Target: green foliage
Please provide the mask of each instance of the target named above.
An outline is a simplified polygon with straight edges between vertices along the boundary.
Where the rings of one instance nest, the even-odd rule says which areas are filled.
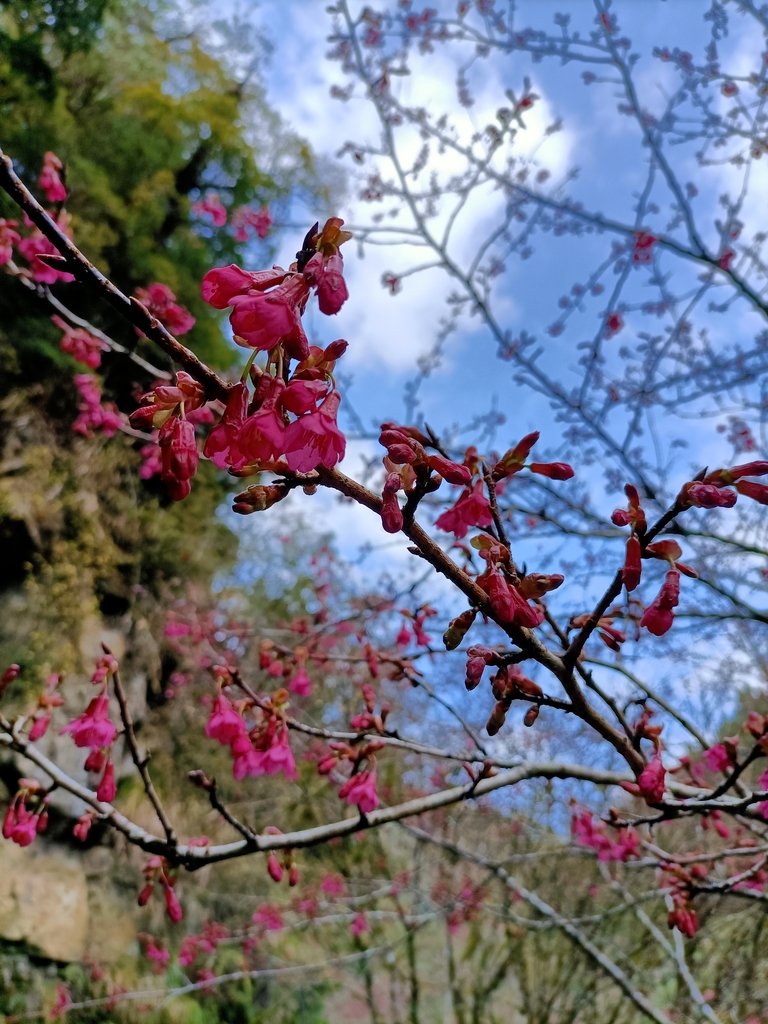
[[[169,33],[185,9],[171,2],[41,1],[0,5],[0,110],[4,147],[28,182],[35,184],[45,151],[54,150],[65,162],[73,234],[86,253],[127,292],[158,279],[169,286],[198,319],[187,341],[207,362],[226,367],[232,358],[220,327],[221,317],[199,299],[199,280],[210,266],[242,258],[232,234],[194,221],[190,204],[206,190],[216,189],[227,206],[278,202],[311,181],[311,162],[303,143],[287,132],[267,107],[254,78],[245,84],[191,32]],[[75,440],[69,428],[78,410],[70,375],[82,369],[59,350],[60,331],[50,323],[51,306],[17,278],[2,273],[0,289],[0,555],[9,570],[0,586],[0,656],[39,668],[72,668],[77,662],[78,628],[90,615],[123,611],[139,593],[157,599],[170,581],[208,580],[233,561],[235,541],[214,516],[224,490],[210,466],[203,467],[191,499],[181,508],[169,504],[160,485],[138,481],[138,444],[119,438],[111,442]],[[67,306],[161,366],[164,358],[112,313],[74,285],[58,284],[52,290]],[[121,355],[106,355],[102,366],[105,394],[129,412],[152,380]],[[260,167],[249,137],[257,124],[268,124],[286,176],[278,183]],[[6,198],[0,204],[0,216],[19,217]]]
[[[199,281],[209,267],[238,257],[238,245],[227,232],[197,227],[190,221],[190,203],[206,189],[217,190],[228,207],[277,201],[311,181],[311,161],[303,143],[284,129],[254,85],[244,85],[193,36],[166,40],[157,34],[157,11],[143,3],[125,2],[106,7],[104,2],[76,3],[11,5],[0,16],[7,45],[0,48],[0,114],[3,124],[3,146],[29,181],[35,182],[45,150],[54,150],[65,163],[75,237],[86,253],[126,291],[156,279],[167,284],[198,319],[192,344],[203,358],[221,365],[230,361],[215,314],[199,300]],[[258,165],[248,134],[258,123],[270,126],[270,145],[281,152],[282,178],[278,183]],[[35,47],[40,60],[28,62],[19,49]],[[32,88],[26,78],[50,83],[41,89]],[[14,215],[5,200],[0,214]],[[49,17],[48,7],[68,9]],[[18,74],[18,62],[25,63],[26,75]]]

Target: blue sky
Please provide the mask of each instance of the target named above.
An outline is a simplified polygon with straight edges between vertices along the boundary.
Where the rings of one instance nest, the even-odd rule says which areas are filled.
[[[733,362],[735,347],[751,348],[765,323],[742,299],[720,314],[709,308],[726,294],[716,278],[711,289],[702,288],[705,267],[664,251],[654,255],[655,281],[646,266],[622,268],[612,246],[631,244],[631,236],[595,230],[564,236],[536,231],[527,259],[517,250],[508,255],[491,293],[494,316],[511,338],[534,337],[540,350],[532,362],[566,395],[574,393],[584,373],[579,358],[594,348],[607,381],[622,387],[631,371],[639,383],[654,360],[653,387],[677,377],[676,391],[661,391],[667,403],[629,414],[624,403],[592,404],[596,424],[635,458],[633,448],[648,454],[646,473],[665,499],[698,469],[738,461],[723,429],[735,414],[751,422],[760,446],[752,457],[766,457],[758,384],[753,378],[724,391],[719,405],[707,394],[691,398],[688,377]],[[584,84],[585,64],[501,52],[469,69],[475,102],[468,110],[456,103],[455,50],[437,48],[432,53],[412,55],[408,74],[393,79],[393,93],[405,104],[425,106],[431,116],[446,111],[463,146],[494,119],[509,87],[519,96],[527,75],[537,96],[510,153],[544,196],[571,200],[631,227],[639,200],[645,203],[638,225],[688,245],[687,226],[674,220],[674,194],[660,173],[648,188],[647,153],[637,121],[618,112],[618,82]],[[446,343],[441,363],[420,387],[418,414],[459,448],[474,439],[457,429],[494,407],[503,417],[493,441],[501,451],[534,428],[542,431],[542,453],[575,465],[578,479],[560,490],[576,504],[590,503],[609,533],[610,510],[623,503],[622,485],[633,478],[630,466],[561,419],[560,409],[520,379],[520,367],[496,357],[497,345],[480,318],[464,316]],[[404,389],[413,378],[415,361],[432,347],[454,283],[439,269],[404,277],[401,293],[393,298],[380,284],[383,271],[406,274],[423,253],[409,244],[359,246],[355,240],[344,250],[351,298],[336,318],[308,313],[309,333],[322,342],[345,336],[351,347],[340,365],[349,403],[372,434],[381,420],[404,417]],[[346,104],[328,98],[331,87],[349,85],[338,65],[327,60],[330,20],[323,3],[245,5],[275,44],[266,79],[269,101],[330,168],[345,167],[350,189],[335,211],[293,210],[280,261],[285,263],[297,246],[297,224],[308,225],[320,214],[335,213],[366,231],[383,207],[359,202],[355,166],[339,155],[347,140],[375,142],[381,130],[372,106],[358,86]],[[691,182],[698,194],[689,201],[706,250],[716,256],[722,249],[720,196],[737,201],[746,169],[713,149],[704,168],[697,157],[702,138],[682,138],[700,112],[688,95],[677,95],[682,81],[673,61],[661,60],[653,48],[684,49],[704,63],[712,24],[703,19],[710,6],[696,0],[619,0],[612,9],[638,57],[632,75],[639,102],[651,118],[660,118],[674,96],[678,138],[667,132],[663,152],[683,190]],[[582,543],[539,528],[516,535],[516,552],[538,571],[566,571],[567,583],[552,602],[560,610],[584,610],[621,561],[623,543],[617,531],[609,560],[598,557],[599,541]],[[353,561],[361,545],[372,545],[376,554],[361,576],[378,566],[397,576],[420,568],[399,539],[384,535],[377,518],[328,494],[291,503],[318,529],[333,528],[342,553]],[[739,100],[723,95],[719,84],[707,93],[711,122],[724,125],[739,104],[744,124],[758,101],[745,75],[763,71],[764,36],[732,4],[729,34],[718,40],[718,62],[739,84]],[[458,214],[447,250],[458,265],[467,265],[480,238],[494,229],[504,212],[504,193],[486,185],[477,189]],[[566,13],[585,38],[595,29],[595,8],[585,0],[570,3],[524,0],[516,5],[518,24],[552,30],[556,13]],[[735,246],[740,258],[765,220],[768,159],[751,161],[748,190],[738,212],[746,228]],[[419,188],[433,171],[441,181],[462,173],[463,163],[457,152],[432,150],[427,169],[411,179]],[[357,476],[364,459],[382,455],[375,438],[350,440],[344,471]],[[718,646],[698,655],[684,683],[697,691],[704,676],[718,670]],[[398,135],[399,154],[406,163],[419,151],[419,134],[406,127]],[[639,597],[648,604],[661,583],[663,566],[649,568]],[[755,566],[738,581],[748,599],[762,606]],[[717,510],[707,514],[707,523],[728,536],[738,520]],[[624,327],[613,337],[605,337],[603,325],[610,311],[620,311]],[[660,286],[671,293],[670,307],[662,316],[642,306],[658,300]],[[656,640],[646,637],[627,656],[654,659]],[[592,280],[603,289],[576,304],[572,288]],[[686,543],[685,557],[712,571],[720,566]],[[439,235],[450,215],[450,195],[431,222]],[[684,580],[683,606],[695,607],[701,592]],[[409,218],[388,216],[382,226],[409,228]],[[364,168],[391,175],[391,165],[384,159]],[[557,505],[548,494],[533,490],[529,501]],[[447,600],[446,590],[434,580],[432,598]],[[343,424],[353,436],[356,425],[348,416]],[[539,187],[536,174],[549,175]]]

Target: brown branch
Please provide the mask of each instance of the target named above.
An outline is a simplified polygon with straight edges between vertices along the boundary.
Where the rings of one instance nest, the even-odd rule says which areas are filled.
[[[149,755],[141,753],[138,747],[134,725],[123,686],[120,678],[119,671],[115,670],[113,674],[113,683],[115,694],[119,707],[120,718],[124,728],[124,734],[131,758],[139,773],[146,794],[164,831],[167,841],[171,846],[175,846],[177,839],[172,825],[165,811],[152,781],[148,768]],[[103,645],[106,655],[111,653],[107,647]]]

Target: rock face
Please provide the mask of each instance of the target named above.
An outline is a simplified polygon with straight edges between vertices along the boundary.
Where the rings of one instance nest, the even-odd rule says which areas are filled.
[[[81,960],[86,950],[89,920],[88,897],[85,874],[81,862],[59,851],[49,854],[33,848],[23,849],[3,841],[0,845],[0,934],[7,940],[23,942],[38,954],[50,960],[67,962]]]

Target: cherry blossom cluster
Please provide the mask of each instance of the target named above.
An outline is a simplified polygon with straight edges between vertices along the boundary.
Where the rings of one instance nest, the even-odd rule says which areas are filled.
[[[137,288],[135,294],[136,299],[143,304],[151,316],[162,322],[173,335],[181,336],[189,332],[194,326],[196,321],[189,311],[179,304],[173,291],[167,285],[157,282],[149,284],[146,288]]]
[[[101,774],[96,790],[97,799],[110,803],[116,795],[116,785],[114,764],[110,753],[119,732],[111,718],[109,704],[109,681],[117,671],[117,661],[111,654],[105,653],[98,661],[91,679],[92,684],[100,688],[98,693],[88,704],[84,712],[61,729],[60,733],[70,735],[76,747],[89,750],[84,766],[85,771]]]
[[[94,370],[100,366],[102,353],[106,347],[104,342],[86,329],[70,325],[58,315],[54,315],[51,319],[53,324],[63,331],[59,344],[61,350],[69,355],[78,362]]]
[[[233,777],[238,780],[251,776],[283,774],[289,779],[297,779],[295,760],[290,746],[288,729],[285,719],[288,691],[281,689],[270,697],[264,699],[257,708],[249,697],[233,703],[220,691],[215,698],[213,707],[205,727],[205,735],[230,748],[233,760],[232,767]],[[255,712],[252,724],[248,724],[244,716],[251,711]]]
[[[171,866],[165,858],[158,856],[153,856],[148,860],[143,869],[145,883],[138,896],[138,902],[140,906],[145,906],[153,896],[157,883],[161,886],[165,903],[166,913],[170,921],[175,924],[180,922],[183,918],[183,909],[175,891],[176,879]]]
[[[108,439],[124,427],[125,419],[113,403],[103,403],[101,389],[95,376],[88,374],[75,374],[74,381],[79,396],[78,415],[72,424],[72,431],[84,437],[92,437],[96,433],[100,433]]]
[[[625,862],[639,856],[641,851],[639,834],[631,826],[613,829],[611,835],[602,822],[597,821],[588,809],[573,808],[571,823],[571,832],[574,839],[579,845],[595,849],[599,862]]]
[[[348,297],[339,247],[351,236],[334,217],[319,232],[316,225],[309,233],[295,263],[288,269],[248,272],[234,265],[213,269],[204,276],[202,290],[204,299],[216,309],[233,308],[230,317],[236,343],[253,351],[240,382],[230,387],[223,413],[204,444],[203,454],[215,464],[242,477],[266,469],[278,473],[305,474],[321,466],[333,468],[345,454],[345,438],[335,423],[341,398],[334,384],[333,367],[348,345],[338,340],[324,349],[310,345],[300,321],[313,288],[322,313],[335,315]],[[182,371],[177,376],[176,389],[161,384],[143,398],[144,406],[130,416],[132,426],[158,428],[162,460],[161,477],[175,501],[187,496],[200,458],[189,414],[205,403],[204,388]],[[237,511],[248,512],[267,507],[288,493],[278,488],[277,492],[251,490],[235,500]],[[268,353],[265,367],[258,367],[253,358],[260,352]]]
[[[696,570],[681,561],[682,549],[676,540],[664,540],[645,543],[644,538],[648,527],[646,513],[642,507],[638,490],[633,484],[626,484],[625,491],[628,501],[626,509],[615,509],[610,520],[619,527],[629,526],[631,532],[627,541],[624,565],[621,571],[621,581],[629,594],[640,585],[642,573],[642,559],[653,558],[666,561],[669,565],[661,590],[651,604],[646,607],[640,619],[640,626],[661,637],[668,632],[674,622],[674,610],[679,602],[681,573],[693,579],[698,577]],[[768,504],[768,486],[743,478],[768,475],[768,461],[754,461],[745,464],[703,473],[697,478],[684,484],[677,498],[676,507],[680,510],[696,507],[705,509],[734,507],[739,493],[762,504]],[[621,639],[614,633],[612,640],[620,643]]]
[[[318,759],[318,770],[321,775],[329,775],[338,771],[343,764],[348,763],[352,769],[351,773],[341,785],[338,792],[339,798],[350,804],[357,806],[362,814],[367,814],[376,808],[380,802],[377,790],[376,753],[382,746],[381,741],[371,740],[356,744],[334,741],[329,744],[327,749]],[[365,711],[351,718],[351,726],[362,733],[383,732],[389,708],[386,704],[376,713],[376,697],[372,687],[368,683],[362,687]]]
[[[48,824],[47,797],[45,787],[35,779],[19,778],[18,788],[8,807],[3,821],[2,836],[22,847],[29,846],[40,832],[44,832]]]

